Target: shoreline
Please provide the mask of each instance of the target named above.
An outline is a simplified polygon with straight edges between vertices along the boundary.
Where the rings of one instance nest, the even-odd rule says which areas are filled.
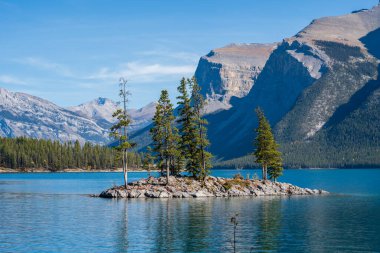
[[[7,168],[0,168],[0,174],[15,173],[13,174],[21,173],[30,174],[37,173],[35,174],[42,173],[116,173],[123,172],[122,169],[112,170],[97,170],[75,169],[67,169],[56,171],[37,169],[16,170]],[[380,168],[371,167],[367,168],[361,167],[357,167],[359,168],[297,168],[285,169],[288,170],[358,170],[356,169],[363,170],[379,170]],[[218,171],[236,171],[236,173],[238,173],[250,170],[256,170],[260,171],[260,169],[254,168],[245,169],[239,170],[224,168],[215,168],[211,170]],[[128,170],[128,174],[130,172],[134,173],[136,172],[140,172],[149,173],[147,172],[156,173],[161,171],[159,170],[149,170],[151,171],[143,170],[139,170],[133,169],[135,170]]]
[[[16,170],[4,168],[0,168],[0,174],[11,173],[17,174],[20,173],[30,174],[37,173],[35,174],[42,173],[116,173],[123,172],[123,170],[122,169],[112,170],[95,170],[75,169],[67,169],[56,171],[45,170],[37,169],[33,170],[29,169],[25,170]],[[128,170],[128,174],[130,172],[143,172],[147,173],[149,172],[153,173],[160,172],[160,170],[149,170],[151,171],[143,170]]]
[[[106,198],[188,198],[211,197],[236,197],[249,196],[253,197],[264,196],[281,196],[304,195],[327,195],[329,192],[319,189],[302,188],[288,183],[273,182],[268,180],[264,180],[237,178],[227,178],[208,176],[203,183],[191,177],[181,176],[176,177],[170,176],[169,181],[169,185],[166,184],[166,177],[160,177],[156,178],[151,176],[147,178],[128,183],[127,188],[123,186],[116,186],[108,189],[100,193],[97,197]]]

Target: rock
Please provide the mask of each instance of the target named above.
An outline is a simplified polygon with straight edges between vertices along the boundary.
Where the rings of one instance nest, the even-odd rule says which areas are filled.
[[[142,194],[138,191],[133,189],[133,190],[130,191],[128,197],[131,198],[137,198]]]
[[[240,180],[224,178],[208,177],[202,187],[202,183],[192,178],[186,177],[169,177],[170,184],[166,186],[166,177],[156,178],[150,177],[147,179],[142,179],[129,184],[126,189],[123,187],[115,187],[104,191],[98,196],[104,198],[192,198],[215,197],[259,196],[273,196],[296,195],[316,195],[329,194],[326,191],[306,188],[301,188],[285,183],[274,183],[270,181],[248,180]]]
[[[128,195],[127,191],[123,190],[119,190],[118,193],[117,197],[122,198],[127,198],[128,196]]]
[[[213,197],[214,195],[204,190],[200,190],[200,191],[195,192],[192,194],[191,195],[196,198],[205,197]]]
[[[159,198],[168,198],[172,195],[167,192],[163,191],[162,191],[159,195]]]
[[[186,192],[182,192],[182,198],[189,198],[193,196],[191,195],[190,194]]]
[[[160,194],[160,192],[147,191],[146,193],[145,191],[145,196],[149,198],[159,198]]]
[[[182,198],[182,194],[184,193],[181,192],[174,192],[172,195],[173,198]]]

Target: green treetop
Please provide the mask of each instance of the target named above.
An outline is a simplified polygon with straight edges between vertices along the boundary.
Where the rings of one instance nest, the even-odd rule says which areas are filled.
[[[191,80],[183,78],[179,84],[178,91],[181,95],[177,97],[178,101],[178,110],[179,114],[177,122],[179,123],[180,140],[179,144],[183,159],[185,164],[186,170],[194,176],[197,176],[199,173],[199,162],[197,162],[197,153],[198,151],[196,139],[197,137],[197,127],[193,109],[191,106],[191,100],[188,93],[188,88],[191,84]]]
[[[201,180],[204,180],[209,173],[209,169],[212,167],[211,162],[212,154],[208,152],[207,153],[206,149],[210,144],[207,138],[207,130],[206,126],[208,123],[203,117],[205,102],[204,98],[201,93],[201,87],[197,83],[197,82],[194,76],[193,78],[189,80],[190,85],[192,89],[191,98],[191,104],[193,111],[194,122],[196,127],[196,138],[194,139],[197,149],[197,151],[194,157],[196,159],[196,163],[200,169],[198,175]]]
[[[275,141],[270,125],[263,112],[260,108],[257,108],[256,111],[259,123],[258,127],[256,130],[257,135],[254,143],[256,148],[254,155],[256,158],[256,162],[262,165],[262,176],[263,180],[267,180],[267,175],[269,172],[270,179],[276,181],[277,178],[282,175],[282,171],[283,171],[281,154],[278,150],[279,145]]]
[[[152,137],[153,145],[153,150],[157,155],[157,159],[158,163],[161,168],[161,174],[163,174],[163,168],[166,168],[167,183],[169,183],[170,170],[175,174],[175,164],[176,158],[179,154],[178,149],[178,144],[179,140],[178,131],[174,125],[174,121],[173,106],[170,101],[168,91],[166,90],[162,90],[160,98],[156,107],[156,111],[153,120],[153,126],[150,131]]]

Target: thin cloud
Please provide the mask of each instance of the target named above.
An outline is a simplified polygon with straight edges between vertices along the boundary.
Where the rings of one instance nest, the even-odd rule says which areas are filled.
[[[179,60],[183,60],[189,62],[197,62],[200,56],[194,53],[186,52],[172,52],[165,50],[149,50],[151,51],[146,51],[138,53],[136,54],[143,56],[153,56],[166,58],[170,58]]]
[[[28,57],[26,58],[13,60],[16,62],[24,65],[28,65],[39,69],[46,70],[50,70],[60,75],[69,77],[73,76],[72,71],[67,67],[61,64],[49,61],[45,59],[32,57]]]
[[[131,63],[122,64],[118,70],[113,71],[108,68],[103,68],[93,75],[89,76],[89,79],[117,80],[119,78],[124,76],[132,80],[137,83],[141,83],[146,82],[171,80],[179,75],[186,75],[193,74],[195,69],[195,65],[173,65],[151,64],[145,64],[137,62],[129,62]]]
[[[0,83],[9,84],[22,85],[26,85],[26,82],[16,77],[15,77],[8,75],[0,75]]]

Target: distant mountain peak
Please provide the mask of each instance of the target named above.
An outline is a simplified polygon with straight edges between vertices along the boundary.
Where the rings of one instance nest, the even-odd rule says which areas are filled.
[[[78,140],[81,142],[89,141],[97,143],[106,143],[108,139],[107,130],[102,128],[94,122],[90,120],[63,108],[53,103],[35,96],[24,93],[14,92],[10,92],[0,87],[0,136],[10,137],[25,136],[35,138],[52,139],[62,141],[71,141]]]
[[[35,138],[50,139],[62,141],[73,141],[78,140],[82,143],[88,141],[98,143],[107,143],[109,139],[108,135],[109,129],[115,120],[111,115],[119,108],[119,104],[108,98],[100,97],[76,106],[67,108],[63,108],[47,100],[21,92],[12,92],[0,87],[0,136],[11,137],[25,136]],[[146,126],[151,123],[155,110],[156,102],[152,102],[147,105],[139,109],[130,109],[129,111],[132,121],[130,126],[130,130],[137,130]]]

